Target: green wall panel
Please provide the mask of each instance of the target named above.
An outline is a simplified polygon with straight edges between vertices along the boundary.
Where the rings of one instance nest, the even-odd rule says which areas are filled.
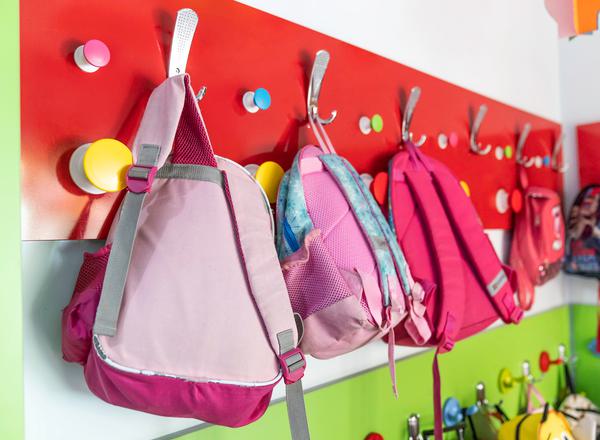
[[[0,69],[0,131],[2,138],[0,169],[0,248],[0,333],[2,340],[0,348],[0,439],[17,440],[23,438],[23,407],[22,314],[20,254],[20,183],[19,179],[20,145],[19,58],[19,0],[1,0],[0,5],[0,53],[2,57],[2,69]]]
[[[306,394],[306,401],[312,437],[316,439],[361,439],[371,431],[381,432],[387,440],[406,439],[406,419],[412,411],[421,414],[424,427],[432,423],[432,380],[431,376],[432,351],[402,360],[397,363],[398,384],[400,397],[397,401],[392,397],[388,368],[382,367]],[[520,365],[523,360],[531,360],[534,375],[539,376],[537,361],[541,349],[555,352],[559,343],[569,344],[569,312],[566,306],[524,320],[519,326],[504,326],[485,332],[465,341],[458,343],[453,351],[440,357],[444,397],[455,396],[465,404],[474,403],[475,395],[474,386],[481,379],[487,384],[488,395],[493,402],[503,398],[505,410],[510,414],[515,414],[519,405],[520,390],[516,389],[501,397],[496,385],[499,371],[502,367],[508,367],[516,374],[520,374]],[[272,406],[261,420],[247,427],[236,429],[210,427],[182,436],[180,440],[224,440],[283,439],[290,438],[285,404],[277,404]],[[548,399],[554,399],[559,379],[559,369],[552,369],[538,386]]]
[[[585,391],[588,396],[595,402],[600,403],[600,358],[593,355],[588,349],[588,345],[592,339],[596,338],[596,333],[598,322],[598,309],[596,306],[584,305],[574,305],[572,313],[575,348],[577,360],[575,368],[576,372],[578,390]]]

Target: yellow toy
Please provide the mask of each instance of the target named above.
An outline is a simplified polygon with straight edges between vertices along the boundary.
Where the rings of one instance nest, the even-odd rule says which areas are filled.
[[[574,440],[570,427],[565,417],[560,413],[552,409],[549,404],[545,402],[538,390],[530,383],[527,384],[528,394],[528,408],[527,413],[516,417],[503,424],[500,428],[498,436],[498,440]],[[532,403],[532,393],[543,406],[534,410]]]

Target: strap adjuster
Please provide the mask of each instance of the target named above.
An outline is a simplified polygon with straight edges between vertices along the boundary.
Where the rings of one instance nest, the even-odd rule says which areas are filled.
[[[132,165],[127,172],[126,181],[128,190],[134,193],[142,193],[150,191],[153,181],[157,171],[157,168],[153,166],[152,167],[139,165]]]
[[[306,361],[304,355],[300,349],[297,347],[279,356],[279,359],[285,384],[291,384],[303,378],[306,365]]]

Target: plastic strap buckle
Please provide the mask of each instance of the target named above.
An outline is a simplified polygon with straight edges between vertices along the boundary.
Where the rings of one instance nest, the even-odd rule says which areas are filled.
[[[283,377],[286,384],[294,383],[303,378],[306,365],[306,361],[304,355],[300,349],[297,347],[279,356],[279,360],[282,370]]]
[[[153,181],[157,171],[156,167],[143,166],[139,165],[132,165],[129,169],[126,176],[126,181],[128,190],[134,193],[146,193],[150,191]]]

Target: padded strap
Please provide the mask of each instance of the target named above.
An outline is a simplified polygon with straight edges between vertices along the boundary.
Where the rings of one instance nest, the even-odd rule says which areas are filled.
[[[435,352],[432,368],[433,376],[433,390],[434,412],[434,434],[435,440],[443,440],[443,421],[441,397],[441,383],[438,360],[439,348]]]
[[[292,440],[309,440],[310,438],[306,413],[303,390],[301,379],[290,381],[290,376],[286,376],[286,371],[292,375],[302,373],[306,364],[304,357],[295,346],[294,332],[290,329],[278,334],[280,360],[283,362],[284,378],[286,385],[286,400],[288,416]]]
[[[107,336],[112,336],[116,334],[118,320],[128,271],[139,219],[143,204],[152,183],[153,173],[158,162],[161,148],[156,145],[148,145],[144,144],[141,148],[136,165],[132,166],[128,172],[128,187],[132,188],[133,182],[141,184],[141,191],[128,191],[122,205],[112,245],[96,315],[93,329],[94,333]]]
[[[335,154],[322,154],[319,158],[336,182],[340,190],[343,194],[350,208],[370,247],[376,262],[383,295],[383,303],[387,308],[391,303],[389,284],[382,280],[387,280],[390,275],[396,277],[396,266],[388,239],[381,225],[384,219],[380,212],[381,219],[379,221],[368,200],[356,179],[351,170],[351,165],[346,162],[339,156]]]
[[[297,346],[300,332],[296,327],[296,321],[293,315],[286,288],[275,251],[265,252],[256,247],[256,231],[264,227],[259,218],[252,214],[258,200],[231,189],[227,174],[223,173],[224,190],[231,214],[238,247],[245,270],[253,299],[264,324],[268,336],[275,353],[278,357],[286,387],[286,399],[291,432],[293,440],[309,440],[309,435],[301,381],[306,365],[306,361],[302,352]],[[249,213],[243,223],[238,222],[237,210]],[[295,328],[284,328],[291,323]]]
[[[466,251],[470,266],[488,293],[488,297],[504,321],[508,323],[518,323],[522,317],[523,313],[514,303],[514,290],[509,278],[486,234],[482,232],[482,226],[478,219],[478,215],[472,203],[464,193],[454,176],[447,170],[440,167],[435,172],[431,174],[441,201],[444,205],[445,213],[449,219],[453,228],[460,240],[460,244]]]
[[[569,394],[576,394],[573,378],[567,361],[565,360],[563,364],[563,368],[565,377],[566,386]]]
[[[440,281],[438,284],[440,304],[439,315],[440,319],[435,330],[435,336],[438,343],[444,342],[448,347],[441,347],[443,353],[451,349],[463,318],[465,302],[465,295],[463,269],[459,250],[447,218],[431,179],[431,175],[425,170],[410,170],[406,169],[404,174],[416,204],[423,213],[422,217],[430,237],[430,244],[435,255],[433,259],[437,262],[437,267]],[[449,320],[458,325],[447,325]]]

